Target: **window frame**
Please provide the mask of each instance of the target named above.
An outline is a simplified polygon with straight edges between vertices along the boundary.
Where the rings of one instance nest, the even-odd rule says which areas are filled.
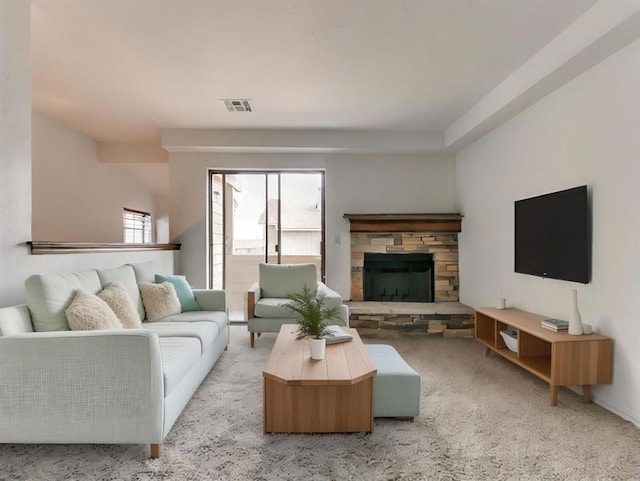
[[[149,244],[153,243],[153,237],[151,215],[149,212],[124,207],[122,216],[123,228],[123,242],[126,244]],[[132,240],[129,240],[129,235]]]

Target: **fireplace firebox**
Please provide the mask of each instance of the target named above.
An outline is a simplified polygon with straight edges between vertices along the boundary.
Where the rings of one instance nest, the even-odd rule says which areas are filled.
[[[420,253],[364,253],[363,284],[364,301],[403,302],[434,302],[434,263],[432,254]]]

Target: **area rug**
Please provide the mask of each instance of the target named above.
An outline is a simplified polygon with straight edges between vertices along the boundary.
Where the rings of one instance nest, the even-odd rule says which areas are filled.
[[[363,336],[364,342],[392,344],[422,376],[420,415],[415,422],[377,418],[372,434],[262,434],[262,370],[276,336],[268,333],[257,340],[255,349],[249,348],[246,327],[233,326],[231,343],[165,439],[161,459],[149,459],[149,446],[135,445],[0,445],[0,480],[179,480],[370,480],[640,480],[640,429],[595,404],[585,403],[578,394],[561,387],[557,407],[550,406],[548,386],[527,372],[494,355],[484,356],[482,347],[472,339],[447,338],[419,333],[376,332]]]

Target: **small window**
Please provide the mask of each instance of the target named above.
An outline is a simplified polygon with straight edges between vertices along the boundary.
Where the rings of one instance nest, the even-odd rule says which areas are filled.
[[[124,243],[152,243],[151,228],[151,217],[150,213],[124,208],[123,213],[123,221]]]

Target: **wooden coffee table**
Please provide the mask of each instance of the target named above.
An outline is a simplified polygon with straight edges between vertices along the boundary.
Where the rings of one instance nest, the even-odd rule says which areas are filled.
[[[354,337],[351,341],[326,346],[325,360],[310,360],[308,342],[304,340],[296,341],[298,325],[288,324],[282,326],[263,372],[264,386],[264,433],[284,433],[373,432],[373,383],[377,368],[369,356],[356,330],[343,327]]]

